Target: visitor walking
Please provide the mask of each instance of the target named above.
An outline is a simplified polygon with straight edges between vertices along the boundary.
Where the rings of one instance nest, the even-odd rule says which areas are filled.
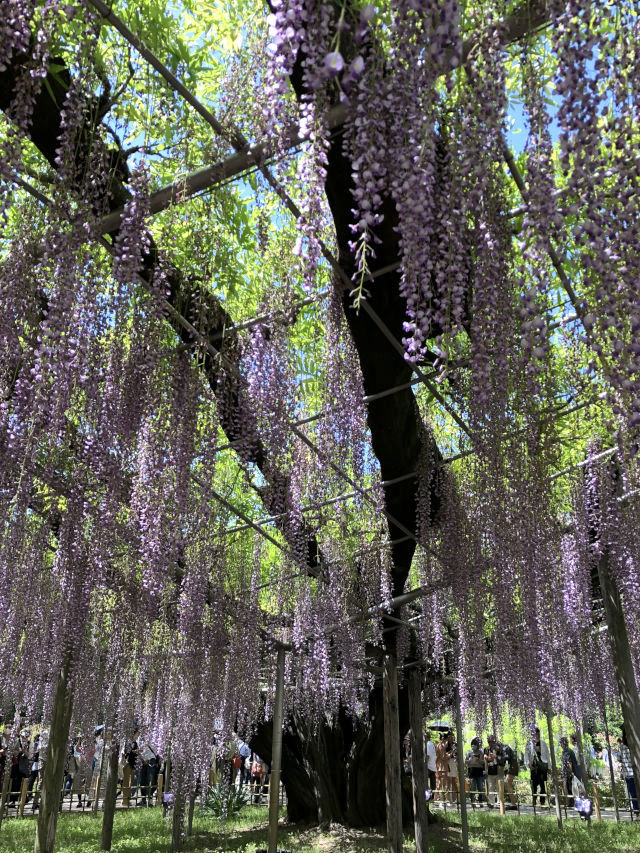
[[[497,741],[494,735],[488,735],[488,745],[484,750],[484,754],[486,759],[487,775],[487,805],[491,810],[498,801],[498,781],[504,778],[504,769],[505,761],[503,748],[501,743]]]
[[[537,800],[536,794],[539,789],[540,795],[540,805],[544,807],[550,757],[549,748],[545,741],[541,739],[539,727],[535,727],[532,737],[528,742],[525,749],[524,762],[531,775],[531,785],[533,806],[535,807]]]
[[[484,752],[481,746],[481,742],[480,738],[476,737],[471,740],[471,748],[467,753],[465,758],[470,786],[471,801],[473,805],[477,791],[477,800],[479,804],[485,801],[485,786],[486,760]]]
[[[574,802],[572,793],[574,777],[581,781],[581,773],[578,761],[575,752],[569,745],[567,737],[560,737],[561,757],[561,774],[567,800],[567,806],[572,809]]]
[[[447,778],[448,784],[450,802],[456,802],[458,797],[458,756],[457,745],[452,731],[447,734],[447,748],[446,752],[448,760],[448,774]]]
[[[244,783],[249,783],[251,768],[250,762],[251,750],[247,743],[241,739],[234,733],[236,740],[236,751],[240,760],[238,763],[238,769],[240,773],[240,779],[239,784],[241,788]],[[249,764],[247,767],[247,759],[249,759]]]
[[[434,792],[436,788],[436,748],[431,739],[431,735],[430,731],[426,731],[425,736],[425,759],[427,767],[428,779],[428,787]]]
[[[511,803],[506,806],[506,810],[517,810],[517,805],[515,793],[513,785],[515,779],[518,775],[520,770],[519,763],[516,751],[507,745],[503,745],[503,749],[505,760],[505,778],[506,790]]]
[[[630,810],[633,810],[636,814],[639,813],[639,806],[636,786],[630,750],[628,744],[625,730],[623,728],[621,741],[618,753],[618,760],[620,765],[621,775],[626,784],[628,793]]]
[[[448,757],[447,753],[448,743],[447,735],[443,732],[435,749],[436,753],[436,788],[439,793],[438,798],[444,802],[446,796],[445,791],[448,779]]]
[[[150,793],[152,774],[151,766],[148,759],[144,755],[141,759],[141,765],[139,773],[139,781],[141,797],[141,806],[146,807],[150,798]]]
[[[139,747],[138,740],[140,733],[138,729],[134,729],[133,737],[131,742],[125,746],[125,763],[123,769],[122,792],[122,805],[127,809],[130,805],[130,798],[135,792],[135,775],[139,752]]]

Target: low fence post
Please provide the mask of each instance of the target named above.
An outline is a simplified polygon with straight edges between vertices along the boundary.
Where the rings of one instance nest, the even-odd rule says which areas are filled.
[[[594,801],[594,808],[597,820],[602,820],[601,812],[600,807],[598,790],[597,785],[594,780],[592,784],[593,789]]]
[[[21,792],[18,811],[18,816],[23,818],[24,809],[27,795],[28,791],[28,778],[24,777],[22,781],[21,788]]]

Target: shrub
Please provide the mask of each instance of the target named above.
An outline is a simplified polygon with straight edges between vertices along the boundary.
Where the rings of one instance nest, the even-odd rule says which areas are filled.
[[[249,794],[245,786],[237,787],[221,782],[214,787],[208,788],[204,801],[200,808],[201,812],[206,815],[210,815],[218,818],[224,820],[233,816],[240,812],[242,808],[249,803]]]

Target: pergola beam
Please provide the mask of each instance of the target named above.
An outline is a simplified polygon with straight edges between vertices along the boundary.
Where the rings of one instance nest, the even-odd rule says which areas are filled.
[[[215,117],[172,73],[155,55],[102,0],[84,0],[99,12],[105,20],[112,24],[154,69],[158,71],[168,84],[189,103],[222,138],[227,139],[236,150],[235,154],[217,164],[207,166],[163,188],[151,196],[149,212],[154,214],[170,207],[173,203],[208,189],[217,184],[238,176],[250,169],[259,168],[264,171],[264,165],[273,152],[273,145],[267,139],[251,146],[236,128],[225,128]],[[545,3],[541,0],[533,0],[514,10],[505,20],[502,28],[505,44],[511,43],[547,24],[549,19]],[[327,113],[326,124],[332,131],[343,124],[347,114],[346,106],[341,103],[332,107]],[[102,220],[101,234],[118,230],[123,207],[112,212]],[[288,131],[289,147],[300,145],[301,140],[296,126],[292,125]],[[466,62],[476,41],[472,37],[463,44],[461,61]],[[443,62],[441,76],[452,71],[448,55]]]

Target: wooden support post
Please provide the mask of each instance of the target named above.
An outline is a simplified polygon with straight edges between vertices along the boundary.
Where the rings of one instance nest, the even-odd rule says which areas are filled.
[[[612,754],[606,709],[603,703],[603,719],[606,739],[607,741],[607,748],[608,762],[610,774],[610,784],[612,795],[616,822],[619,823],[620,818],[618,805]],[[586,775],[585,777],[585,784],[586,782]]]
[[[562,828],[562,817],[559,792],[557,768],[555,752],[555,748],[553,740],[552,719],[551,709],[547,708],[546,712],[547,726],[549,742],[549,747],[551,759],[556,813],[559,828]]]
[[[402,853],[403,842],[401,786],[401,751],[399,725],[397,662],[395,650],[389,650],[384,654],[383,673],[383,697],[384,719],[386,807],[387,845],[388,853]]]
[[[97,818],[99,799],[105,765],[104,759],[106,743],[106,729],[102,729],[102,733],[103,745],[101,750],[97,774],[92,795],[92,816]]]
[[[10,751],[8,748],[5,754],[5,766],[2,781],[2,790],[0,798],[0,828],[4,818],[6,809],[10,783],[11,757]]]
[[[578,750],[578,761],[582,776],[582,781],[586,788],[587,776],[587,771],[584,756],[582,734],[582,721],[576,721],[576,735]]]
[[[164,777],[162,773],[159,773],[157,779],[157,805],[160,806],[162,805],[163,787]]]
[[[21,791],[19,803],[18,813],[18,817],[23,817],[24,813],[24,809],[28,792],[28,777],[23,777],[21,785]]]
[[[113,740],[111,733],[105,732],[103,755],[108,749],[108,753],[105,757],[106,772],[105,783],[105,790],[103,804],[103,816],[101,832],[101,851],[110,851],[111,848],[116,802],[119,762],[119,744]]]
[[[53,853],[54,849],[61,789],[63,784],[64,768],[67,752],[72,706],[72,698],[68,684],[71,660],[67,656],[58,674],[52,712],[41,797],[34,846],[34,853]]]
[[[458,783],[460,802],[462,841],[462,847],[463,853],[468,853],[469,849],[469,835],[467,811],[467,794],[464,758],[464,750],[460,695],[457,683],[454,690],[455,707],[456,731],[458,778]]]
[[[499,801],[499,812],[503,817],[505,813],[504,788],[504,778],[498,778],[497,781]]]
[[[281,768],[282,739],[284,716],[284,697],[285,649],[280,647],[277,652],[275,699],[274,703],[271,769],[269,784],[269,816],[268,839],[268,853],[277,853],[278,816],[279,812],[279,795]]]
[[[101,753],[99,765],[99,769],[94,782],[93,789],[90,794],[91,798],[91,809],[92,817],[97,818],[100,791],[102,775],[104,748],[104,745]]]
[[[619,589],[610,571],[608,554],[606,551],[598,562],[598,572],[604,607],[605,619],[611,644],[614,667],[620,698],[626,736],[631,756],[637,791],[640,784],[640,696],[636,682],[626,624]]]
[[[189,801],[188,813],[187,820],[187,837],[191,837],[192,833],[195,804],[198,789],[199,785],[197,783],[190,792]]]
[[[599,800],[599,795],[597,785],[594,779],[593,786],[594,810],[595,811],[596,819],[600,821],[602,819]]]
[[[408,689],[410,728],[412,779],[415,836],[416,844],[416,853],[428,853],[428,821],[427,806],[425,798],[426,780],[424,743],[423,739],[424,723],[422,710],[421,687],[421,673],[419,669],[414,668],[409,671],[408,678]]]
[[[183,850],[184,832],[185,804],[185,799],[180,778],[178,778],[178,783],[174,789],[174,799],[172,825],[171,853],[179,853]]]

